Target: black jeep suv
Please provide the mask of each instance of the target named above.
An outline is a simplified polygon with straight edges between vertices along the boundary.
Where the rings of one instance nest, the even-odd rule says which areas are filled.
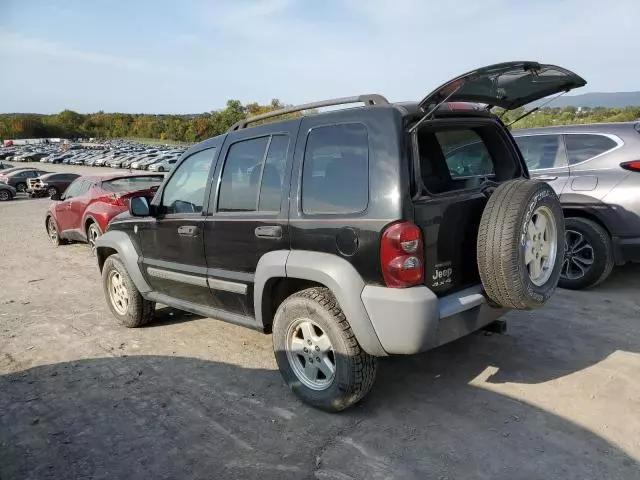
[[[557,196],[546,183],[529,180],[525,162],[506,126],[488,110],[493,106],[511,109],[549,95],[584,85],[586,81],[562,68],[530,62],[511,62],[478,69],[448,82],[417,103],[393,104],[380,95],[365,95],[308,104],[239,121],[227,133],[198,144],[187,150],[149,203],[144,197],[132,198],[128,212],[115,218],[95,246],[107,301],[115,317],[127,327],[138,327],[152,320],[155,302],[272,333],[276,360],[286,383],[306,402],[329,411],[341,410],[360,400],[373,385],[377,356],[420,353],[487,326],[510,309],[531,309],[543,305],[556,288],[562,263],[564,222]],[[305,110],[361,102],[366,105],[300,117]],[[284,115],[286,119],[270,124],[263,120]]]

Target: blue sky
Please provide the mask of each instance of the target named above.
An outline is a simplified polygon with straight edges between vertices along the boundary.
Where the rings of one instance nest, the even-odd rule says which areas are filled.
[[[534,60],[562,65],[584,76],[589,84],[578,92],[640,90],[640,63],[637,59],[640,0],[521,0],[201,0],[168,1],[120,0],[0,0],[0,112],[57,112],[67,108],[82,112],[197,113],[222,108],[228,98],[265,103],[276,97],[287,103],[299,103],[331,97],[376,92],[395,100],[416,100],[449,78],[482,65],[512,60]]]

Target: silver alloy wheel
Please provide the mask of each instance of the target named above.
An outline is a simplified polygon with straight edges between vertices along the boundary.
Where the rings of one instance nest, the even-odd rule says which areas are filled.
[[[127,311],[128,311],[129,297],[128,291],[120,274],[117,270],[113,270],[109,273],[108,280],[108,288],[110,301],[116,312],[122,315],[126,315]]]
[[[56,188],[54,187],[49,187],[47,191],[47,196],[51,197],[52,196],[58,193]]]
[[[584,277],[595,261],[595,252],[593,247],[582,233],[575,230],[567,229],[565,232],[565,256],[561,272],[561,276],[568,280],[576,280]]]
[[[0,201],[6,201],[10,199],[10,195],[9,191],[5,190],[0,190]]]
[[[49,217],[47,224],[47,229],[48,235],[52,243],[57,244],[58,239],[58,235],[56,227],[52,217]]]
[[[17,184],[15,188],[16,188],[17,191],[22,193],[25,192],[26,192],[26,184],[20,183],[21,184]]]
[[[96,244],[95,246],[97,238],[100,236],[100,231],[99,231],[97,226],[93,223],[89,226],[87,233],[87,240],[92,251],[93,252],[95,252]]]
[[[544,206],[540,206],[534,212],[530,220],[525,237],[524,261],[531,281],[537,286],[541,286],[547,282],[552,274],[556,259],[558,238],[557,228],[554,215],[548,207]]]
[[[327,334],[315,323],[307,318],[300,318],[291,324],[287,332],[287,348],[286,355],[293,372],[301,383],[312,390],[321,391],[330,387],[334,380],[336,371],[336,360],[332,344]]]

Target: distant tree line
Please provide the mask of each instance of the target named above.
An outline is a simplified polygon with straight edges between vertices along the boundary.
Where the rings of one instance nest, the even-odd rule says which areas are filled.
[[[89,114],[81,114],[67,109],[55,115],[29,114],[0,114],[0,139],[42,138],[49,137],[76,138],[80,137],[111,138],[135,137],[188,142],[196,142],[223,133],[234,123],[244,118],[279,109],[285,106],[275,98],[270,104],[262,105],[255,103],[244,105],[239,100],[229,100],[225,109],[200,114],[186,115],[161,115],[110,113],[100,112]],[[640,107],[612,108],[552,108],[546,107],[522,119],[515,124],[513,128],[526,128],[568,124],[629,121],[640,119]],[[504,112],[503,121],[508,124],[524,113],[524,108],[506,112],[496,111],[501,116]]]
[[[285,106],[275,98],[270,104],[262,105],[255,103],[244,105],[239,100],[229,100],[225,109],[200,114],[184,115],[166,115],[107,113],[102,111],[89,114],[81,114],[67,109],[55,115],[31,114],[0,114],[0,139],[46,138],[115,138],[134,137],[189,142],[196,142],[223,133],[234,123],[247,117],[283,108]]]
[[[640,106],[635,107],[615,108],[606,108],[600,107],[592,108],[584,107],[580,108],[572,107],[556,108],[546,107],[534,112],[515,123],[512,128],[530,128],[559,125],[616,122],[640,120]],[[521,116],[526,110],[522,107],[505,113],[502,120],[507,124]],[[505,112],[499,111],[495,112],[500,115]]]

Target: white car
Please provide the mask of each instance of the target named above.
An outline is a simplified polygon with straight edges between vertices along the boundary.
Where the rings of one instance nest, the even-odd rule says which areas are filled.
[[[166,158],[156,163],[151,164],[148,169],[150,171],[163,172],[171,170],[175,165],[179,157],[173,157],[169,158]]]

